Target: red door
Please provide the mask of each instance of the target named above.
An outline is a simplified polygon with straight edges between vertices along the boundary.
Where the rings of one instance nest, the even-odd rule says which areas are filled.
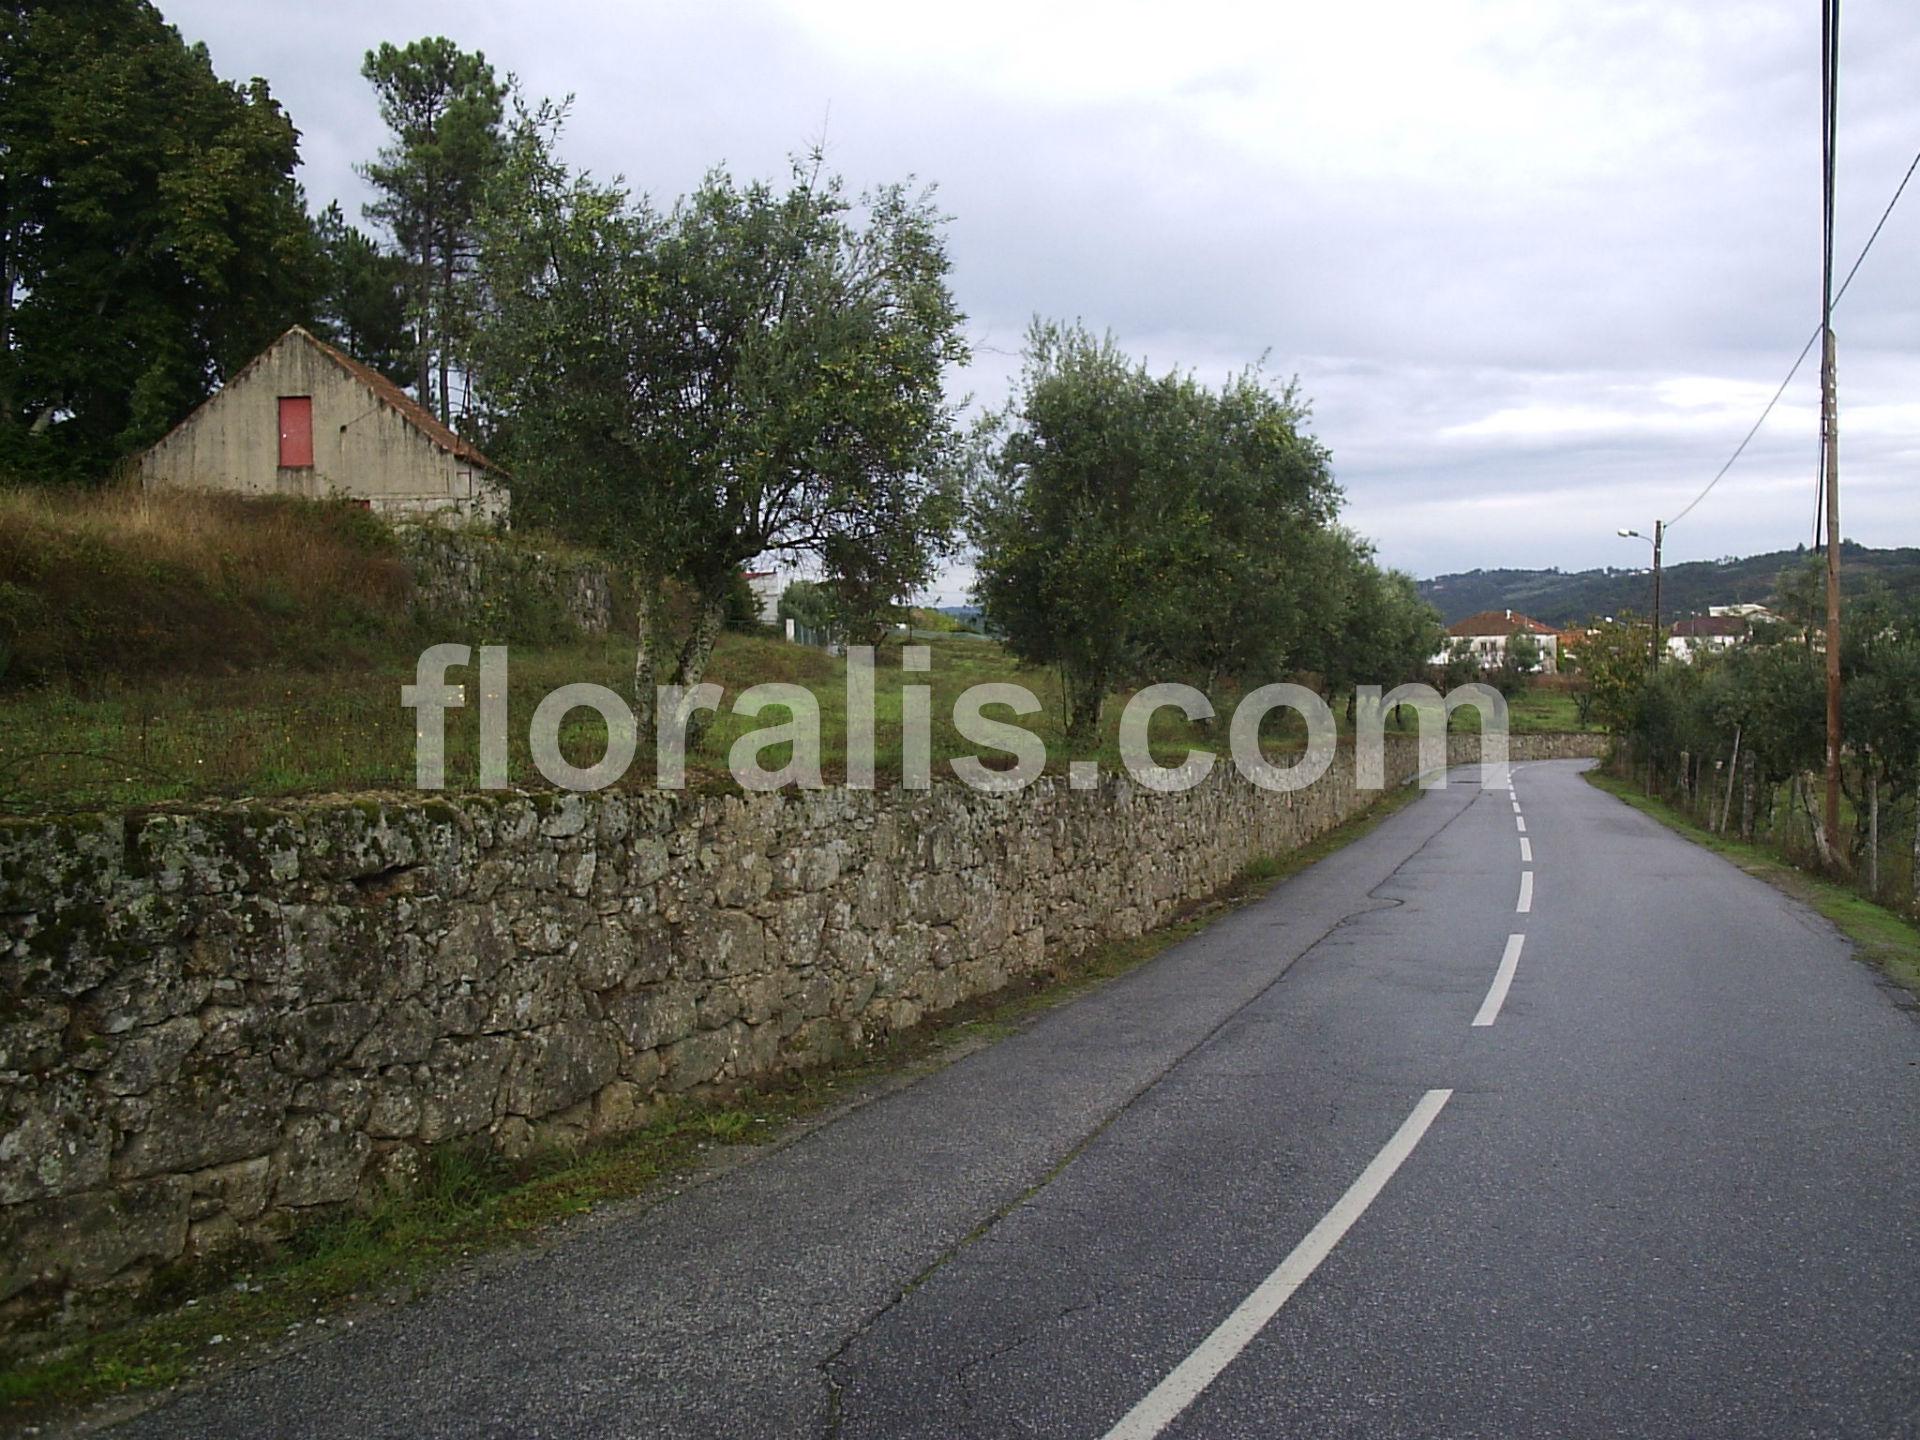
[[[283,468],[295,467],[310,468],[313,464],[312,399],[308,396],[285,396],[279,398],[279,465]]]

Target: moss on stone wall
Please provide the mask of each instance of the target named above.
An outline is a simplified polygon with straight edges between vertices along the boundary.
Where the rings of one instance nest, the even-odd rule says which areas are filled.
[[[1224,768],[1184,795],[1152,795],[1116,778],[1083,792],[1050,778],[1004,797],[944,784],[929,792],[394,796],[197,808],[54,822],[0,821],[0,1253],[0,1327],[51,1312],[75,1289],[143,1283],[158,1268],[272,1236],[313,1208],[365,1199],[419,1171],[421,1148],[459,1138],[510,1153],[642,1124],[655,1098],[768,1077],[855,1048],[1113,940],[1141,935],[1232,884],[1250,861],[1297,849],[1366,807],[1346,756],[1315,786],[1287,795],[1259,791]],[[1517,736],[1515,759],[1594,754],[1598,736]],[[1390,739],[1390,777],[1412,774],[1412,742]],[[1453,759],[1473,759],[1466,737],[1453,737]]]

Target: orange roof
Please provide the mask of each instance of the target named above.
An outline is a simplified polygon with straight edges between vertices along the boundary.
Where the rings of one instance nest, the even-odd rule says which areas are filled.
[[[1559,636],[1558,628],[1511,610],[1500,611],[1488,610],[1471,615],[1448,627],[1447,634],[1456,637],[1508,636],[1517,631],[1524,631],[1539,635]]]

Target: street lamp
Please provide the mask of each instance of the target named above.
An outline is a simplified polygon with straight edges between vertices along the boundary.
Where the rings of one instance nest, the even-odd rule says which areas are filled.
[[[1651,665],[1657,669],[1662,646],[1660,632],[1661,600],[1661,562],[1664,526],[1664,522],[1656,519],[1653,537],[1648,537],[1634,529],[1618,529],[1617,534],[1624,538],[1639,538],[1648,540],[1652,547],[1652,618]]]

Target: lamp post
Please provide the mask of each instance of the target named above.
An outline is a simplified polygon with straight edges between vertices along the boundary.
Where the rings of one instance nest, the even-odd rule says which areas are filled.
[[[1652,547],[1652,615],[1651,666],[1657,669],[1662,648],[1660,630],[1661,606],[1661,564],[1664,524],[1662,520],[1656,520],[1652,538],[1632,529],[1621,529],[1616,532],[1621,537],[1648,540]]]

